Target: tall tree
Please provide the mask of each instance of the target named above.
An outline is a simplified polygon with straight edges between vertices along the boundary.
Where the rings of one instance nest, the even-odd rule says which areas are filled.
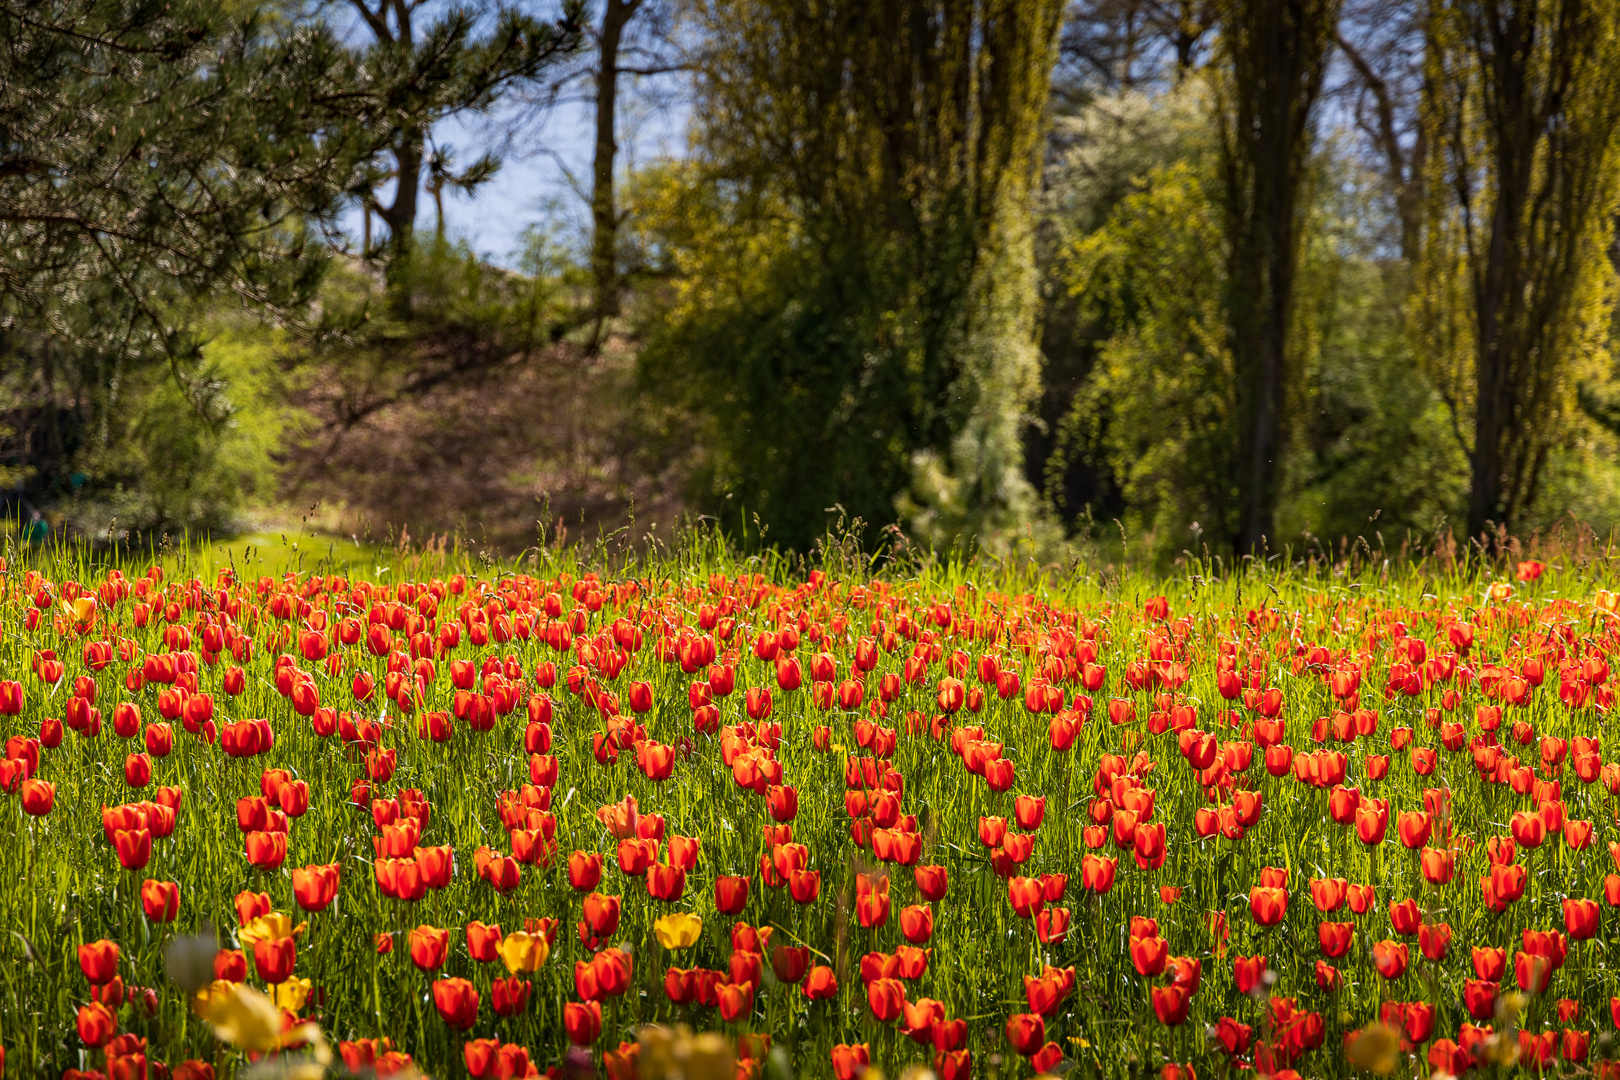
[[[40,494],[68,473],[118,483],[91,463],[119,457],[122,440],[139,422],[144,393],[165,398],[168,430],[220,426],[233,407],[217,374],[202,359],[187,317],[196,304],[235,301],[273,319],[295,317],[312,294],[324,266],[320,229],[333,227],[346,193],[386,138],[392,122],[385,83],[362,71],[336,37],[319,25],[294,26],[261,18],[253,9],[189,0],[8,0],[0,4],[0,403],[0,426],[16,432],[4,454]],[[186,473],[184,460],[170,456],[172,475]]]
[[[1433,87],[1427,120],[1439,150],[1429,174],[1423,271],[1417,303],[1427,347],[1469,447],[1471,473],[1466,524],[1471,535],[1517,526],[1533,503],[1550,454],[1568,435],[1576,384],[1602,354],[1612,308],[1613,269],[1607,258],[1617,191],[1616,127],[1620,124],[1620,8],[1606,0],[1458,0],[1435,6],[1428,76]]]
[[[1430,92],[1425,80],[1430,8],[1429,0],[1348,0],[1334,39],[1349,65],[1350,76],[1341,88],[1351,94],[1356,127],[1365,140],[1370,163],[1383,178],[1394,209],[1402,259],[1414,263],[1421,248],[1424,179],[1431,147],[1430,135],[1421,121],[1423,102]]]
[[[1076,0],[1069,6],[1060,40],[1061,59],[1083,83],[1095,83],[1109,91],[1136,89],[1153,82],[1178,82],[1201,64],[1219,13],[1217,0]]]
[[[606,0],[595,38],[596,56],[589,76],[594,88],[594,138],[590,198],[592,224],[590,266],[593,281],[592,328],[587,348],[594,352],[600,345],[608,320],[618,315],[625,278],[619,251],[621,212],[614,190],[619,149],[618,134],[619,90],[623,75],[645,78],[691,70],[693,64],[674,36],[674,5],[665,0]]]
[[[644,356],[644,365],[689,398],[705,422],[699,437],[711,455],[711,498],[732,494],[772,525],[774,538],[801,547],[819,537],[834,504],[874,525],[904,517],[935,540],[977,528],[987,532],[1029,519],[1035,498],[1021,471],[1021,426],[1037,382],[1032,241],[1028,215],[1062,4],[1057,0],[838,0],[810,5],[793,0],[710,0],[702,12],[708,56],[700,76],[694,202],[720,208],[714,232],[669,247],[677,261],[713,268],[718,277],[679,296],[680,312]]]
[[[429,177],[436,198],[446,185],[470,192],[494,175],[499,159],[487,152],[458,173],[450,169],[445,153],[430,154],[427,145],[434,125],[449,116],[489,110],[513,81],[533,79],[579,44],[585,0],[564,0],[560,18],[552,25],[510,7],[454,5],[440,11],[427,0],[348,0],[346,5],[356,11],[374,39],[362,53],[365,65],[389,73],[393,96],[390,104],[400,116],[389,150],[395,184],[391,202],[373,206],[388,229],[386,253],[390,266],[409,253],[423,182],[423,169],[431,162],[435,166]],[[484,23],[493,23],[481,37],[478,30]],[[338,6],[343,0],[327,0],[326,6]],[[361,198],[373,200],[369,186]],[[408,311],[408,296],[400,299]]]
[[[1258,550],[1274,535],[1282,465],[1288,442],[1290,394],[1296,381],[1293,344],[1294,290],[1304,244],[1308,161],[1315,139],[1315,106],[1322,87],[1340,0],[1226,0],[1222,20],[1219,123],[1223,204],[1229,264],[1224,305],[1236,383],[1236,415],[1240,439],[1238,459],[1238,515],[1228,541],[1240,552]]]

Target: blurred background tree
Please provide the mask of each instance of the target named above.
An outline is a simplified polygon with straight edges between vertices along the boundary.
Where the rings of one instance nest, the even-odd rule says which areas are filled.
[[[1066,542],[1102,543],[1140,557],[1338,549],[1352,538],[1485,537],[1490,544],[1573,517],[1604,530],[1620,522],[1620,388],[1614,350],[1620,11],[1598,0],[817,0],[629,0],[518,6],[311,0],[1,3],[0,158],[0,483],[83,532],[233,527],[243,516],[325,504],[329,528],[473,531],[502,546],[704,513],[736,537],[807,551],[837,519],[896,541],[1058,554]],[[494,261],[457,235],[469,195],[508,183],[556,139],[573,141],[580,163],[542,222],[502,221],[514,254]],[[623,153],[626,118],[652,109],[670,118],[684,145],[650,160]]]
[[[834,504],[874,527],[900,518],[930,541],[1015,526],[1038,517],[1035,493],[1024,472],[1020,422],[1039,389],[1031,202],[1061,5],[1051,0],[801,4],[763,0],[717,0],[701,10],[706,56],[700,76],[691,158],[651,181],[661,210],[643,225],[679,273],[668,305],[655,307],[641,364],[648,393],[683,405],[675,434],[702,443],[700,505],[761,517],[781,543],[802,547],[819,535]]]

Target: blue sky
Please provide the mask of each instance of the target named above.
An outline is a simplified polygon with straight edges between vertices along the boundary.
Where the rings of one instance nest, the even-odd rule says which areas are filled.
[[[435,142],[454,148],[454,161],[462,167],[488,150],[502,156],[503,168],[471,198],[456,192],[445,192],[446,231],[453,239],[465,239],[479,254],[500,265],[513,265],[519,252],[523,229],[546,220],[580,237],[585,236],[594,127],[594,102],[582,100],[588,86],[545,112],[507,100],[490,114],[455,117],[434,127]],[[662,156],[682,153],[687,116],[682,102],[671,109],[657,109],[637,89],[638,79],[626,76],[621,80],[618,112],[619,172]],[[432,198],[424,190],[419,205],[417,228],[433,228],[436,216]],[[361,214],[356,208],[343,217],[343,226],[358,243],[362,230]],[[355,15],[353,25],[339,27],[350,40],[363,41],[369,34]],[[671,75],[661,79],[660,89],[674,89]],[[392,196],[386,188],[378,195],[386,203]]]

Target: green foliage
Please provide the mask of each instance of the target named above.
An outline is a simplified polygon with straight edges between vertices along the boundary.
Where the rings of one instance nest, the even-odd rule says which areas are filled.
[[[1304,352],[1295,311],[1300,266],[1308,235],[1310,161],[1316,139],[1315,103],[1323,85],[1341,0],[1226,0],[1221,5],[1220,63],[1214,67],[1223,231],[1228,261],[1223,300],[1228,347],[1233,361],[1238,523],[1218,537],[1236,553],[1260,551],[1276,536],[1276,516],[1298,400]]]
[[[1124,527],[1165,560],[1186,549],[1197,551],[1238,524],[1236,372],[1225,344],[1223,304],[1227,244],[1205,154],[1147,172],[1099,229],[1072,242],[1060,271],[1079,309],[1079,319],[1099,338],[1098,360],[1063,421],[1053,468],[1066,468],[1066,455],[1093,453],[1119,478],[1128,507]],[[1426,535],[1456,519],[1463,503],[1464,458],[1439,396],[1411,358],[1402,305],[1408,286],[1405,268],[1382,254],[1374,188],[1328,146],[1313,164],[1315,195],[1298,285],[1294,336],[1300,370],[1289,453],[1282,463],[1278,515],[1280,537],[1327,538],[1385,533]]]
[[[696,114],[701,118],[693,163],[651,179],[642,225],[677,277],[667,310],[654,314],[642,366],[648,387],[694,414],[691,432],[705,450],[703,505],[718,512],[729,499],[772,524],[772,538],[801,549],[819,536],[833,504],[872,525],[905,517],[930,540],[1010,530],[1035,515],[1034,493],[1023,476],[1019,424],[1037,386],[1031,239],[1027,211],[1060,5],[1047,0],[880,6],[718,0],[703,9],[702,30],[712,45]]]
[[[1620,8],[1593,0],[1548,4],[1513,0],[1465,0],[1436,6],[1425,67],[1424,135],[1441,148],[1428,164],[1423,246],[1412,306],[1419,355],[1429,367],[1470,450],[1469,532],[1476,534],[1498,524],[1512,530],[1536,513],[1542,477],[1554,455],[1575,450],[1588,434],[1575,402],[1580,385],[1606,376],[1614,366],[1608,340],[1615,306],[1615,272],[1608,256],[1619,190],[1616,130],[1620,122]]]
[[[307,234],[308,223],[330,221],[349,180],[387,126],[386,103],[330,32],[320,25],[273,29],[253,10],[237,12],[190,0],[114,3],[107,0],[55,0],[42,4],[0,4],[0,235],[0,322],[40,330],[97,352],[132,358],[175,354],[182,335],[165,306],[180,297],[230,291],[260,306],[289,311],[307,299],[319,278],[321,256]],[[78,318],[79,310],[93,301],[111,301],[113,310]]]
[[[95,537],[192,533],[228,533],[239,527],[238,515],[244,502],[272,498],[275,487],[274,455],[293,418],[283,404],[273,356],[280,334],[249,321],[216,316],[198,321],[207,336],[199,345],[200,382],[209,387],[209,414],[200,413],[163,368],[138,371],[123,389],[122,401],[109,411],[108,428],[90,441],[75,459],[94,481],[59,504],[73,528]]]
[[[1090,324],[1107,328],[1094,370],[1067,417],[1060,446],[1099,445],[1121,482],[1135,532],[1148,531],[1150,546],[1168,552],[1196,544],[1204,533],[1221,536],[1234,525],[1233,368],[1221,328],[1222,240],[1218,215],[1195,165],[1183,163],[1151,171],[1144,179],[1144,189],[1123,199],[1103,227],[1073,246],[1069,270],[1070,290],[1083,301]]]

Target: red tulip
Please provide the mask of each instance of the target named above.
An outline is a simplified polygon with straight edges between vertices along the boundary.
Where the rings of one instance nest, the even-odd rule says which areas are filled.
[[[856,913],[859,923],[864,929],[882,926],[887,922],[890,908],[889,879],[885,877],[878,886],[873,887],[863,873],[857,879]]]
[[[684,893],[686,871],[677,866],[663,865],[654,865],[647,870],[646,883],[648,895],[652,898],[667,902],[678,901]]]
[[[1402,936],[1410,936],[1416,933],[1422,918],[1422,913],[1415,900],[1408,899],[1400,902],[1391,902],[1389,910],[1390,919],[1393,929]]]
[[[1451,881],[1454,870],[1454,856],[1449,849],[1426,848],[1422,850],[1420,857],[1421,872],[1427,882],[1437,885],[1445,885]]]
[[[245,955],[241,950],[222,950],[215,954],[212,963],[215,978],[231,982],[243,982],[247,976],[247,967]]]
[[[1070,911],[1065,908],[1046,908],[1036,918],[1037,938],[1044,944],[1060,944],[1065,940],[1071,920]]]
[[[1399,977],[1406,971],[1408,960],[1408,949],[1406,943],[1399,943],[1386,939],[1374,944],[1372,955],[1374,965],[1380,975],[1389,981]]]
[[[92,1002],[81,1007],[77,1012],[76,1026],[79,1036],[86,1046],[93,1048],[101,1048],[111,1041],[117,1029],[117,1018],[113,1010],[99,1002]]]
[[[1046,1031],[1044,1018],[1037,1013],[1018,1013],[1009,1017],[1005,1026],[1006,1039],[1020,1055],[1028,1057],[1034,1054],[1046,1042]]]
[[[453,1028],[464,1030],[471,1028],[476,1020],[479,1003],[479,994],[471,982],[463,978],[437,979],[431,987],[435,1006],[442,1019]]]
[[[781,982],[792,984],[799,982],[809,968],[811,954],[808,947],[797,947],[785,945],[778,945],[772,951],[771,956],[772,970]]]
[[[1151,1000],[1154,1011],[1160,1022],[1168,1026],[1177,1026],[1186,1021],[1190,1005],[1190,997],[1184,988],[1175,984],[1167,986],[1156,986],[1151,989]]]
[[[118,944],[105,938],[91,943],[80,945],[77,950],[78,960],[82,971],[87,979],[93,984],[107,983],[117,976],[117,968],[120,956],[120,950]]]
[[[866,1072],[871,1060],[867,1044],[856,1044],[852,1045],[838,1044],[833,1047],[830,1054],[835,1080],[858,1080]]]
[[[1348,888],[1347,881],[1341,879],[1313,879],[1310,884],[1313,902],[1319,911],[1325,914],[1337,910],[1344,902]]]
[[[1488,1020],[1494,1017],[1499,986],[1498,982],[1482,980],[1467,980],[1464,984],[1464,1003],[1470,1015],[1477,1020]]]
[[[737,876],[719,876],[715,882],[715,893],[717,909],[723,914],[734,915],[742,911],[747,902],[749,889],[749,878]]]
[[[1249,994],[1260,985],[1267,970],[1267,959],[1263,954],[1250,957],[1234,956],[1234,981],[1240,993]]]
[[[141,884],[141,896],[143,909],[148,920],[155,922],[171,922],[177,917],[180,903],[179,888],[177,883],[148,879]]]
[[[1117,859],[1087,854],[1082,857],[1081,867],[1082,871],[1081,879],[1083,888],[1103,894],[1111,890],[1114,882],[1117,865]]]
[[[1400,814],[1397,824],[1397,833],[1402,845],[1410,849],[1416,849],[1425,846],[1431,834],[1431,822],[1429,814],[1419,811],[1413,811]]]
[[[1279,923],[1287,911],[1288,895],[1285,889],[1257,886],[1251,889],[1250,898],[1251,914],[1258,925],[1268,927]]]
[[[1540,814],[1522,811],[1515,813],[1510,820],[1510,829],[1514,842],[1520,847],[1533,849],[1539,847],[1545,838],[1547,826]]]
[[[751,982],[736,983],[719,983],[715,989],[718,1000],[717,1003],[722,1019],[728,1022],[734,1022],[752,1010],[755,983]]]
[[[1499,981],[1505,973],[1506,965],[1506,953],[1504,949],[1474,946],[1471,951],[1473,968],[1478,979],[1489,981]]]
[[[119,863],[124,869],[137,870],[144,868],[150,859],[152,843],[152,833],[146,828],[117,830],[113,835],[112,840]]]
[[[820,965],[811,968],[805,978],[802,988],[804,996],[811,1000],[827,1000],[836,996],[838,985],[834,971],[831,967]]]
[[[1562,904],[1569,937],[1574,940],[1586,940],[1594,937],[1599,927],[1600,917],[1600,909],[1597,903],[1589,899],[1571,899],[1563,899]]]
[[[1169,955],[1167,943],[1163,939],[1156,936],[1134,937],[1130,939],[1129,951],[1133,964],[1140,975],[1153,978],[1163,972]]]
[[[1045,796],[1036,797],[1025,795],[1015,797],[1015,818],[1020,828],[1029,831],[1037,830],[1043,821],[1046,804]]]
[[[564,1011],[564,1026],[571,1043],[577,1046],[587,1046],[594,1042],[601,1032],[601,1007],[599,1002],[590,1001],[585,1003],[567,1002]]]
[[[583,909],[586,923],[595,936],[604,937],[612,935],[618,928],[621,908],[620,897],[606,895],[599,893],[590,893],[584,900]]]
[[[1447,923],[1426,924],[1420,926],[1418,935],[1420,950],[1427,960],[1438,961],[1446,957],[1453,932]]]
[[[918,865],[913,870],[914,880],[919,892],[926,900],[937,902],[945,896],[948,889],[948,872],[944,866],[924,866]]]
[[[291,876],[295,899],[302,910],[313,912],[323,911],[335,900],[340,881],[340,864],[320,864],[294,869]]]
[[[867,983],[867,997],[869,1006],[874,1016],[882,1023],[889,1023],[900,1016],[905,999],[905,987],[897,978],[879,978]]]
[[[1345,956],[1350,949],[1353,939],[1354,923],[1350,922],[1338,923],[1322,921],[1319,925],[1319,944],[1324,955],[1335,959]]]
[[[291,977],[296,959],[296,944],[293,938],[260,939],[254,942],[253,951],[255,970],[263,981],[272,985],[284,982]]]
[[[412,962],[418,969],[429,972],[438,970],[443,965],[448,953],[449,937],[448,931],[423,924],[412,930],[409,937],[409,945]]]
[[[497,1016],[508,1017],[520,1014],[526,1009],[531,991],[531,983],[516,976],[506,978],[496,978],[491,981],[491,998],[493,1010]]]

